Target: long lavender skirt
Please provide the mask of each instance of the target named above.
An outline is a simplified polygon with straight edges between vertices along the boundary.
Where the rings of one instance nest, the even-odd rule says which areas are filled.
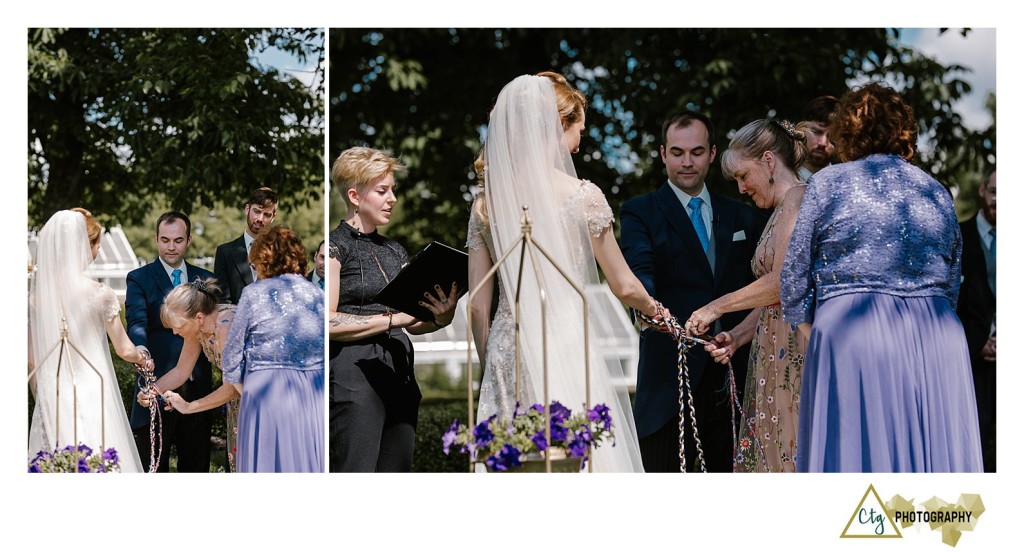
[[[802,385],[796,470],[803,472],[979,472],[983,470],[972,374],[963,328],[946,297],[899,297],[876,293],[854,293],[831,298],[818,304],[805,362]]]
[[[252,371],[245,374],[238,424],[237,464],[238,472],[324,472],[324,370],[302,371],[282,368]]]

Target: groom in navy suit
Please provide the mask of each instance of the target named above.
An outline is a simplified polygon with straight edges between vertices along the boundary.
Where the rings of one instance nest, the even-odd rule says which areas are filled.
[[[161,324],[160,311],[165,297],[175,286],[187,283],[197,278],[212,278],[214,274],[183,261],[191,240],[189,218],[182,213],[171,211],[160,216],[157,222],[156,242],[159,255],[158,259],[127,274],[126,315],[129,336],[134,344],[149,351],[155,364],[155,374],[158,378],[176,366],[183,344],[183,339]],[[177,455],[177,472],[209,472],[212,411],[186,415],[173,411],[162,411],[162,451],[159,467],[160,472],[168,472],[171,447],[175,447]],[[211,393],[211,365],[201,353],[189,379],[177,391],[185,400],[192,401]],[[150,460],[150,421],[149,410],[134,402],[132,406],[131,423],[143,466],[148,468]],[[137,383],[133,397],[140,393]]]
[[[668,181],[654,192],[628,200],[621,206],[621,244],[626,261],[650,294],[666,306],[679,321],[686,321],[692,312],[716,298],[746,285],[753,280],[750,264],[762,221],[751,207],[709,191],[704,181],[716,153],[712,121],[702,114],[684,110],[663,123],[660,153],[668,174]],[[679,401],[676,344],[668,334],[649,329],[641,333],[636,397],[634,411],[644,469],[649,472],[679,472]],[[732,431],[726,366],[711,363],[705,350],[695,346],[687,356],[691,389],[694,395],[698,435],[708,471],[732,472]],[[688,407],[685,422],[685,453],[688,471],[700,470]],[[742,393],[749,347],[743,347],[735,355],[736,383]],[[731,329],[748,314],[749,310],[724,315],[716,324],[715,332]]]

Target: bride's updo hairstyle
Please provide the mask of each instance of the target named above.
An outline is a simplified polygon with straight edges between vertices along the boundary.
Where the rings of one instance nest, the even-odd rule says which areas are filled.
[[[349,198],[348,191],[353,188],[360,197],[364,196],[368,189],[390,173],[397,176],[405,172],[405,167],[402,163],[385,151],[364,147],[353,147],[342,152],[332,166],[331,179],[333,184],[348,206],[349,210],[358,210]]]
[[[214,311],[219,301],[221,289],[214,278],[201,279],[197,278],[193,282],[177,286],[166,296],[160,311],[161,323],[168,328],[173,328],[177,323],[195,318],[197,314],[202,313],[208,315]]]
[[[69,209],[72,211],[82,214],[85,219],[87,236],[88,236],[90,246],[94,247],[100,242],[102,234],[102,228],[99,223],[95,220],[90,211],[80,207]]]
[[[571,86],[563,75],[549,71],[544,71],[536,74],[536,76],[548,78],[553,84],[557,108],[563,129],[568,128],[582,119],[588,104],[586,98],[582,92]]]
[[[563,75],[550,71],[541,71],[534,76],[547,78],[552,84],[558,113],[563,130],[567,129],[582,119],[588,105],[586,98],[581,91],[571,86]],[[476,200],[473,205],[473,209],[484,224],[489,225],[484,196],[486,163],[483,149],[474,162],[474,169],[477,179],[477,186],[480,190]]]
[[[789,121],[773,119],[760,119],[749,123],[736,132],[722,156],[722,173],[727,179],[734,180],[738,164],[743,160],[757,160],[767,151],[772,151],[776,158],[794,174],[807,157],[806,134],[802,131],[796,129]]]

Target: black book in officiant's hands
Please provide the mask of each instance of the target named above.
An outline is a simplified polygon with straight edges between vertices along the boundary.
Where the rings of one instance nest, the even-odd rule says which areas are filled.
[[[450,292],[452,283],[457,283],[458,296],[463,295],[468,289],[468,254],[436,241],[429,244],[412,258],[386,287],[377,294],[374,301],[410,315],[421,321],[429,322],[434,320],[434,313],[418,303],[425,300],[424,293],[428,293],[436,297],[435,285],[439,286],[446,294]]]

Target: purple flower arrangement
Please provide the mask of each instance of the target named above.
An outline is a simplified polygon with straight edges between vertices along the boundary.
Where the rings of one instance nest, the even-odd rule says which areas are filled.
[[[28,464],[28,473],[104,473],[120,471],[118,454],[113,447],[94,454],[91,448],[83,444],[77,446],[69,445],[52,452],[40,451]]]
[[[545,433],[544,405],[536,404],[523,411],[518,404],[512,420],[499,419],[494,415],[470,428],[462,424],[456,419],[442,437],[443,452],[447,455],[453,450],[470,456],[473,461],[482,462],[492,471],[507,471],[521,466],[528,454],[551,454],[557,448],[566,456],[572,458],[582,458],[584,466],[591,447],[598,447],[607,438],[614,439],[610,410],[605,404],[598,404],[589,410],[574,415],[570,410],[555,400],[550,406],[550,444]]]

